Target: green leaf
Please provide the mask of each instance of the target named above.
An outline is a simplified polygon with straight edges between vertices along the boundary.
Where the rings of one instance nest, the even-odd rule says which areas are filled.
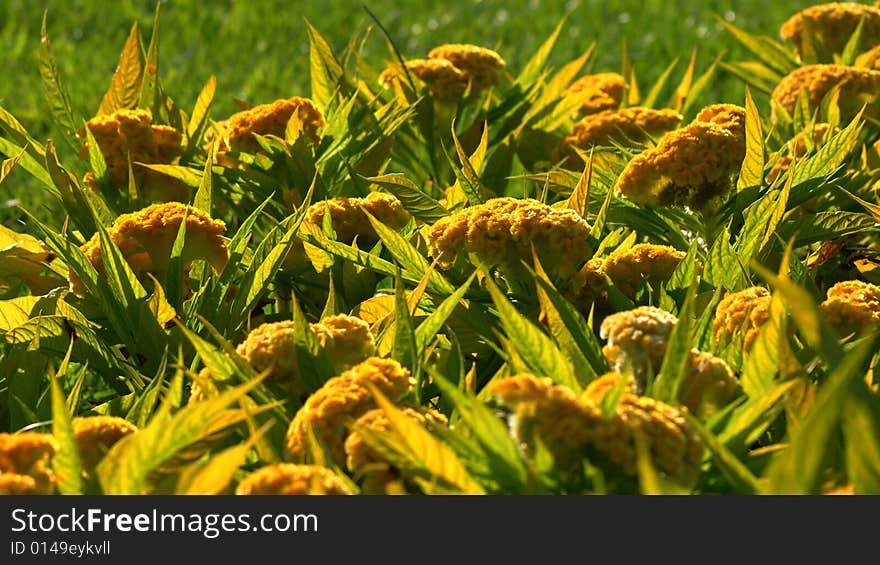
[[[408,179],[405,175],[397,173],[373,177],[361,177],[366,180],[380,186],[400,200],[402,205],[412,216],[426,223],[431,224],[448,215],[449,211],[436,200],[423,191],[414,183]]]
[[[784,302],[780,295],[775,294],[771,299],[768,319],[761,327],[757,338],[752,347],[745,355],[743,370],[740,382],[745,393],[751,398],[760,397],[768,392],[779,370],[779,362],[780,340],[786,339],[786,314]]]
[[[76,138],[75,132],[78,121],[74,116],[68,92],[62,81],[59,69],[51,52],[49,39],[46,25],[47,11],[44,11],[41,32],[41,43],[39,53],[39,68],[42,80],[44,94],[52,116],[55,123],[59,128],[65,140],[73,150],[78,150],[80,145]]]
[[[259,430],[247,442],[232,446],[212,456],[206,461],[193,464],[181,471],[176,485],[175,494],[182,495],[210,495],[223,494],[230,484],[239,468],[244,464],[251,449],[265,433],[273,422],[269,422]]]
[[[592,177],[593,148],[591,148],[589,159],[586,161],[584,170],[578,181],[565,203],[565,207],[574,210],[583,218],[587,218],[589,200],[590,188]]]
[[[760,484],[758,480],[746,466],[715,436],[705,428],[699,420],[689,413],[685,412],[684,415],[691,427],[695,430],[711,453],[715,464],[738,494],[756,494],[760,492]]]
[[[113,75],[109,89],[104,95],[97,113],[98,116],[112,113],[120,109],[132,109],[137,107],[141,92],[141,84],[144,77],[144,55],[141,43],[141,36],[137,21],[135,21],[131,29],[120,55],[118,65]]]
[[[831,174],[839,168],[855,145],[858,139],[861,128],[861,120],[864,110],[861,110],[853,119],[848,126],[828,139],[820,149],[813,155],[805,159],[797,166],[792,174],[791,185],[796,186],[811,179],[824,177]]]
[[[784,75],[796,69],[799,65],[793,54],[785,47],[778,42],[766,36],[757,36],[743,30],[719,17],[716,19],[744,46],[754,55],[776,71]]]
[[[458,306],[477,274],[475,270],[461,286],[452,293],[426,318],[419,325],[415,331],[416,347],[416,351],[421,352],[425,350],[431,340],[440,330],[445,322]]]
[[[395,285],[394,302],[395,306],[394,325],[395,330],[392,351],[392,357],[398,361],[415,375],[419,374],[419,365],[420,351],[417,347],[415,332],[406,298],[406,294],[400,274],[399,269],[395,276]]]
[[[668,291],[687,289],[692,285],[698,275],[697,264],[697,257],[700,246],[698,242],[694,241],[683,258],[676,267],[665,284],[665,289]]]
[[[22,148],[15,156],[8,159],[3,160],[0,166],[0,183],[1,185],[8,175],[9,175],[16,165],[26,153],[26,148]]]
[[[792,436],[787,448],[776,455],[771,462],[767,475],[768,483],[765,494],[819,494],[826,455],[835,433],[839,428],[842,415],[851,386],[864,375],[865,362],[875,351],[872,341],[866,341],[843,357],[836,365],[819,391],[815,403]]]
[[[843,427],[846,462],[849,478],[853,485],[855,494],[880,494],[880,438],[880,413],[875,396],[864,387],[861,386],[847,398],[843,412]]]
[[[463,494],[485,494],[484,488],[472,479],[464,466],[452,450],[417,423],[407,417],[398,409],[371,383],[365,381],[365,385],[370,390],[377,404],[385,413],[403,448],[407,451],[411,458],[423,465],[430,477],[418,481],[426,491],[438,493],[445,492],[457,492]]]
[[[211,75],[199,95],[197,99],[187,126],[187,134],[189,141],[189,145],[196,146],[201,139],[207,126],[209,114],[214,98],[216,87],[216,79],[214,75]]]
[[[747,208],[744,213],[744,225],[737,238],[735,247],[738,256],[743,264],[748,264],[759,253],[772,237],[786,210],[792,182],[790,178],[782,187],[770,189],[766,194]]]
[[[372,216],[365,208],[361,207],[362,211],[367,218],[382,242],[398,263],[413,276],[419,277],[428,271],[429,263],[412,244],[398,233]],[[451,294],[456,288],[438,272],[433,271],[429,279],[429,287],[435,291],[446,295]]]
[[[56,477],[59,493],[67,495],[79,495],[83,493],[82,469],[79,450],[66,403],[66,399],[55,375],[50,375],[51,383],[52,411],[52,433],[59,447],[52,459],[52,467]],[[66,365],[70,358],[70,354],[73,348],[73,340],[71,340],[69,349],[65,357],[64,364]]]
[[[209,148],[207,158],[199,186],[194,196],[193,205],[198,209],[203,211],[210,216],[212,212],[213,200],[213,171],[212,166],[216,152],[216,143],[212,143]]]
[[[344,71],[333,53],[329,44],[326,40],[312,25],[308,20],[304,18],[307,27],[310,49],[310,56],[311,98],[320,110],[326,114],[335,93],[344,86]]]
[[[584,387],[578,380],[570,362],[551,339],[539,328],[522,315],[516,307],[510,303],[488,275],[485,281],[497,310],[505,334],[511,341],[514,348],[526,364],[536,375],[549,377],[557,383],[568,387],[573,391],[580,391]]]
[[[837,64],[845,66],[852,66],[859,54],[859,50],[863,34],[863,30],[866,16],[863,15],[860,19],[854,31],[848,40]]]
[[[762,121],[760,115],[748,88],[746,87],[745,107],[746,111],[746,153],[737,183],[737,190],[752,186],[760,186],[763,182],[763,173],[765,160],[763,136]]]
[[[641,103],[641,105],[650,108],[654,107],[672,72],[679,62],[679,58],[677,56],[666,68],[660,75],[650,89]]]
[[[516,491],[526,483],[527,470],[518,446],[511,436],[505,422],[501,419],[485,404],[476,398],[459,390],[448,380],[436,372],[432,372],[432,378],[444,397],[451,402],[460,418],[458,425],[465,426],[480,446],[493,480],[497,481],[507,492]]]
[[[563,27],[566,18],[562,18],[550,36],[542,44],[536,52],[525,65],[516,80],[517,85],[527,86],[534,82],[545,70],[547,61]]]
[[[694,314],[697,285],[695,277],[693,284],[690,286],[678,316],[678,321],[671,332],[662,364],[653,386],[653,396],[657,399],[673,405],[678,405],[679,393],[686,375],[691,354],[692,342],[692,332],[694,325]]]
[[[98,467],[98,475],[104,494],[141,494],[146,486],[149,473],[174,457],[177,453],[200,438],[204,430],[225,413],[228,406],[242,398],[253,388],[261,382],[263,378],[258,378],[246,384],[235,387],[213,398],[185,407],[172,416],[162,416],[162,411],[144,428],[120,440],[111,448]]]
[[[150,42],[147,51],[141,82],[141,87],[137,107],[151,110],[154,117],[160,116],[159,107],[162,102],[160,99],[160,89],[158,73],[158,43],[159,15],[161,2],[157,2],[154,16]]]
[[[703,280],[712,286],[725,288],[729,290],[737,290],[744,270],[734,249],[730,242],[730,234],[726,226],[715,240],[711,248],[703,270]]]

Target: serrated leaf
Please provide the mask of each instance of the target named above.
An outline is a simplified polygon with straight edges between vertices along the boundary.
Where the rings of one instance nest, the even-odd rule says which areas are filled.
[[[254,445],[265,433],[271,425],[270,421],[243,443],[232,446],[210,457],[207,461],[194,464],[181,471],[176,487],[175,494],[182,495],[214,495],[223,493],[232,481],[237,470],[244,464],[251,449]]]
[[[527,86],[536,80],[544,71],[546,63],[563,27],[566,18],[562,18],[546,41],[544,41],[533,56],[531,57],[517,77],[516,82],[518,85]]]
[[[584,386],[578,381],[571,364],[548,335],[522,315],[514,305],[510,303],[493,281],[487,277],[485,281],[497,310],[505,334],[511,341],[514,348],[535,375],[549,377],[557,383],[568,387],[573,391],[580,391]]]
[[[194,145],[201,137],[205,130],[208,122],[209,113],[213,102],[216,88],[216,78],[212,74],[199,94],[189,120],[187,127],[187,134],[190,144]]]
[[[760,483],[750,470],[721,442],[711,433],[703,425],[698,419],[685,411],[684,415],[688,422],[695,431],[712,454],[712,458],[719,469],[731,484],[738,494],[757,494],[760,490]]]
[[[752,186],[760,186],[763,181],[763,173],[765,160],[762,121],[748,87],[746,87],[745,107],[746,111],[746,153],[741,168],[737,184],[737,190]]]
[[[97,113],[98,116],[112,113],[120,109],[133,109],[137,106],[141,91],[141,85],[144,75],[144,56],[141,44],[141,36],[137,21],[132,27],[120,55],[118,64],[111,81],[110,87],[103,97]]]
[[[757,338],[750,349],[745,355],[743,370],[740,382],[744,392],[751,398],[760,397],[768,392],[779,370],[780,340],[786,339],[785,306],[784,302],[780,296],[774,295],[771,299],[768,319],[761,327]]]
[[[790,440],[788,447],[774,457],[767,472],[768,482],[765,494],[818,494],[824,465],[824,459],[833,435],[838,429],[850,386],[864,375],[864,363],[874,351],[872,342],[868,341],[862,344],[841,359],[820,389],[814,405]]]
[[[52,468],[56,477],[59,493],[67,495],[83,495],[82,467],[79,450],[65,398],[55,374],[51,375],[52,433],[59,447],[57,451],[52,458]],[[65,366],[69,360],[73,347],[73,340],[71,340],[64,362]]]
[[[98,465],[98,475],[104,494],[141,494],[146,486],[149,473],[171,459],[181,450],[199,439],[205,428],[209,427],[215,419],[222,416],[229,405],[244,397],[247,393],[261,382],[263,378],[258,378],[246,384],[235,387],[217,396],[183,408],[172,416],[162,417],[161,412],[147,426],[117,442]]]
[[[584,170],[577,183],[565,203],[565,207],[574,210],[583,218],[587,217],[589,199],[590,187],[592,179],[593,159],[593,148],[591,148],[590,155],[585,164]]]
[[[370,390],[377,404],[384,412],[390,423],[392,428],[399,438],[401,444],[409,453],[411,457],[423,465],[431,478],[419,480],[427,493],[456,492],[463,494],[485,494],[484,488],[471,478],[464,466],[452,450],[417,423],[407,417],[397,408],[371,383],[365,381],[365,385]]]
[[[828,139],[818,151],[813,155],[804,159],[794,171],[791,179],[794,186],[811,179],[823,177],[832,173],[842,164],[856,143],[861,129],[861,120],[864,110],[861,110],[845,128]]]
[[[464,296],[477,275],[474,271],[463,284],[446,298],[428,317],[423,320],[415,330],[416,344],[416,350],[420,352],[424,351],[430,341],[440,330],[445,322],[458,306]]]
[[[694,305],[697,290],[696,279],[694,279],[694,283],[690,286],[678,316],[678,321],[671,332],[662,364],[653,385],[653,397],[673,405],[678,405],[679,394],[688,368],[692,345],[692,330],[694,326]]]
[[[426,223],[431,224],[448,215],[449,211],[436,200],[422,190],[404,175],[399,174],[390,174],[374,177],[362,177],[368,181],[378,185],[399,199],[403,206],[412,216]]]
[[[311,98],[322,112],[326,113],[334,95],[343,85],[344,77],[344,72],[327,41],[309,21],[305,18],[310,47],[309,51],[311,86]]]
[[[79,150],[79,144],[76,139],[75,131],[78,121],[75,117],[67,90],[63,83],[57,64],[51,52],[46,23],[48,11],[44,11],[41,32],[41,43],[39,53],[39,68],[42,80],[44,94],[54,121],[59,128],[66,142],[75,150]]]

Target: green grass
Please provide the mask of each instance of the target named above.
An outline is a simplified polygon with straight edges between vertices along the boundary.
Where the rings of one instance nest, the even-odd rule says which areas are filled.
[[[677,74],[682,73],[690,50],[698,48],[697,72],[701,72],[722,52],[733,58],[744,54],[716,19],[716,14],[750,31],[775,36],[781,22],[808,3],[802,1],[714,0],[699,3],[658,0],[517,1],[493,0],[459,2],[374,0],[365,2],[380,19],[406,57],[423,57],[431,47],[443,42],[466,42],[497,48],[512,70],[518,70],[563,17],[568,15],[563,34],[550,59],[557,67],[582,54],[594,40],[597,44],[592,70],[620,70],[623,40],[627,40],[641,85],[650,84],[677,55],[681,57]],[[308,42],[303,17],[308,18],[333,44],[334,49],[341,49],[354,31],[373,24],[361,3],[348,0],[330,3],[277,0],[236,1],[232,0],[168,0],[161,5],[160,28],[161,43],[160,68],[168,93],[185,108],[190,108],[205,82],[213,73],[219,82],[212,117],[219,119],[237,110],[233,97],[256,103],[309,93]],[[101,2],[93,0],[3,0],[0,4],[0,77],[0,104],[18,118],[37,139],[44,140],[53,134],[42,94],[37,62],[43,6],[48,10],[48,27],[52,48],[76,109],[84,119],[94,115],[114,70],[122,46],[132,23],[138,20],[145,38],[149,37],[156,0]],[[0,222],[17,215],[8,208],[18,203],[31,209],[47,204],[23,188],[30,184],[25,173],[16,170],[0,190]],[[708,101],[742,101],[743,83],[721,73],[702,96]],[[382,33],[375,27],[364,45],[364,56],[378,64],[389,57]]]

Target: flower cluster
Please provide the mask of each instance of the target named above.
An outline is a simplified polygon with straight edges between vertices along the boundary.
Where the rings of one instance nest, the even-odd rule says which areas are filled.
[[[575,168],[581,160],[572,148],[588,149],[594,146],[610,145],[612,141],[623,144],[631,142],[642,142],[649,138],[654,138],[679,127],[682,117],[677,111],[666,109],[655,109],[635,106],[616,110],[606,110],[595,113],[589,113],[575,124],[571,134],[562,139],[553,152],[553,161],[562,163],[564,168]]]
[[[410,221],[410,215],[394,195],[382,192],[372,192],[363,198],[334,198],[312,204],[307,211],[305,221],[321,229],[325,213],[329,211],[332,224],[337,241],[351,245],[357,236],[359,246],[368,248],[378,242],[378,236],[363,211],[366,211],[380,222],[396,230],[403,228]]]
[[[427,230],[426,237],[431,255],[438,258],[442,267],[449,268],[461,252],[475,255],[481,263],[491,266],[497,266],[507,273],[520,271],[520,260],[532,264],[532,245],[547,272],[564,276],[574,273],[577,268],[589,255],[588,237],[591,228],[574,210],[553,208],[536,200],[502,197],[491,199],[484,204],[469,207],[438,221]]]
[[[766,288],[754,286],[737,292],[727,294],[719,303],[716,309],[713,324],[713,336],[715,341],[719,346],[729,343],[737,336],[742,336],[744,351],[750,351],[759,333],[761,327],[769,319],[770,293]]]
[[[655,374],[659,371],[665,354],[669,337],[678,320],[675,316],[659,308],[651,306],[643,306],[635,309],[616,313],[605,318],[600,327],[600,337],[607,340],[607,344],[603,347],[603,353],[615,371],[631,373],[640,378],[640,389],[644,384],[644,378],[649,370]]]
[[[576,469],[582,459],[587,458],[593,464],[606,469],[621,470],[625,475],[635,476],[637,460],[636,433],[642,433],[648,452],[655,467],[674,481],[685,486],[693,485],[699,475],[703,448],[698,436],[678,410],[659,401],[625,392],[614,413],[607,420],[592,398],[599,397],[596,391],[579,397],[567,388],[553,384],[550,379],[520,375],[491,382],[487,390],[512,412],[512,432],[518,440],[527,446],[533,446],[535,436],[539,437],[552,453],[558,466]]]
[[[265,136],[272,135],[284,138],[288,123],[295,117],[299,120],[303,138],[312,145],[317,145],[320,140],[320,131],[325,125],[324,116],[309,98],[294,97],[287,99],[280,99],[268,104],[261,104],[234,114],[225,121],[220,123],[221,135],[218,151],[224,152],[228,151],[254,153],[260,152],[260,146],[253,134]]]
[[[608,278],[622,292],[633,300],[642,286],[646,281],[655,291],[669,279],[686,254],[669,246],[643,243],[613,252],[605,258],[594,258],[587,262],[572,278],[567,288],[567,292],[572,302],[584,311],[588,311],[592,304],[603,306],[607,298],[608,286]]]
[[[114,416],[99,415],[73,418],[72,425],[80,455],[82,465],[84,469],[92,469],[99,463],[109,449],[118,441],[124,437],[137,431],[137,427],[123,418]]]
[[[848,280],[837,283],[828,289],[826,300],[819,305],[826,318],[832,326],[843,335],[874,330],[880,330],[880,286],[856,280]]]
[[[841,120],[851,120],[865,103],[869,104],[865,114],[876,115],[877,110],[875,105],[880,89],[880,71],[864,68],[830,64],[817,64],[799,67],[784,77],[773,90],[771,96],[775,104],[771,115],[774,122],[779,120],[776,104],[789,114],[793,113],[799,94],[803,90],[806,94],[806,100],[811,108],[818,108],[823,98],[834,88],[839,86],[840,90],[838,101]]]
[[[348,425],[368,411],[377,407],[375,401],[365,383],[370,383],[393,402],[401,400],[413,387],[414,381],[408,370],[394,360],[372,357],[329,380],[319,389],[311,394],[292,420],[286,434],[286,451],[292,461],[301,462],[306,460],[309,450],[308,434],[312,431],[328,450],[337,464],[344,465],[345,459],[344,443],[348,434]]]
[[[133,163],[158,164],[171,164],[182,154],[182,135],[172,127],[152,124],[153,117],[149,110],[135,110],[121,109],[112,113],[95,117],[88,121],[85,126],[90,130],[106,164],[108,178],[117,189],[126,190],[129,184],[129,164],[131,163],[135,182],[142,196],[149,200],[174,201],[188,201],[190,188],[180,181],[157,172],[139,167]],[[93,189],[97,189],[97,180],[93,173],[87,173],[85,180]],[[79,154],[83,158],[88,158],[89,148],[87,141]],[[85,138],[85,129],[79,131],[81,137]]]
[[[608,342],[603,348],[603,354],[616,372],[630,374],[634,377],[635,393],[644,389],[648,375],[658,373],[666,353],[669,337],[678,320],[675,316],[655,307],[640,307],[633,310],[620,312],[604,318],[600,330],[600,336]],[[705,418],[725,405],[733,397],[738,385],[733,370],[719,357],[691,348],[679,396],[681,404],[700,417]]]
[[[284,463],[277,463],[264,466],[248,475],[239,482],[235,490],[235,495],[349,495],[353,493],[349,486],[328,468],[315,465]]]
[[[303,393],[303,385],[301,378],[295,343],[295,326],[293,321],[286,320],[277,322],[265,323],[253,329],[242,343],[237,346],[236,352],[246,359],[258,372],[269,371],[268,380],[289,385],[291,394],[297,397]],[[368,324],[359,318],[342,314],[323,319],[318,323],[310,324],[310,328],[315,334],[322,349],[337,371],[341,372],[369,358],[375,351],[374,339]]]
[[[188,265],[196,259],[204,259],[218,272],[222,271],[228,259],[228,250],[221,236],[227,229],[223,221],[211,219],[206,213],[193,207],[174,202],[151,205],[136,212],[120,215],[107,231],[110,238],[118,247],[134,273],[143,280],[147,272],[162,278],[167,271],[173,246],[181,224],[186,217],[186,238],[182,254],[183,264]],[[97,233],[82,247],[83,253],[100,274],[105,274],[99,237]],[[70,280],[73,291],[81,296],[85,293],[85,286],[71,268]]]
[[[730,178],[739,171],[745,155],[745,112],[743,108],[728,104],[716,104],[704,108],[689,125],[666,135],[657,147],[645,150],[630,161],[617,181],[616,189],[631,201],[657,206],[662,205],[688,206],[698,210],[707,208],[728,192],[732,185]]]
[[[616,110],[620,107],[627,85],[626,79],[622,75],[612,72],[604,72],[581,77],[575,81],[561,94],[563,98],[586,93],[586,98],[578,110],[581,115],[595,114],[599,112]]]
[[[880,42],[880,11],[877,7],[851,2],[835,2],[811,6],[797,13],[783,23],[780,29],[780,37],[793,43],[797,54],[802,57],[811,49],[822,59],[830,62],[833,55],[842,53],[860,21],[864,20],[861,35],[861,45],[873,46]]]
[[[370,446],[369,442],[364,439],[364,429],[369,433],[382,433],[391,431],[393,427],[384,410],[376,408],[367,412],[355,421],[349,434],[344,443],[344,449],[346,456],[346,468],[356,477],[360,477],[362,484],[362,491],[366,494],[385,494],[393,491],[400,492],[405,490],[400,483],[400,471],[385,457]],[[432,408],[405,406],[400,409],[402,414],[417,424],[428,428],[448,425],[447,417]]]
[[[486,89],[499,83],[500,75],[506,64],[497,52],[478,46],[466,44],[447,44],[432,48],[426,59],[412,59],[405,62],[407,72],[421,81],[436,98],[444,100],[458,100],[470,89],[470,99],[478,98]],[[405,80],[397,66],[389,66],[379,77],[380,86],[391,88],[396,81]]]
[[[48,494],[54,490],[54,474],[50,465],[51,459],[58,450],[58,445],[51,435],[34,432],[25,432],[16,434],[0,433],[0,481],[0,493],[5,489],[11,494],[18,492],[32,494]]]

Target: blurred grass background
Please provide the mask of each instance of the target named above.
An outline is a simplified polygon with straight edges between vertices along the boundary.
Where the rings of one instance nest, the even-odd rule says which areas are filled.
[[[270,0],[164,0],[160,9],[160,70],[168,94],[188,110],[211,74],[217,76],[217,93],[211,116],[219,120],[236,110],[233,96],[255,103],[309,93],[308,46],[304,16],[326,37],[337,51],[342,49],[355,30],[373,25],[363,5],[375,13],[407,57],[423,57],[436,44],[455,42],[473,43],[497,49],[516,73],[564,16],[569,16],[550,61],[557,67],[580,55],[594,40],[597,44],[592,71],[620,70],[623,40],[627,41],[640,85],[649,85],[677,55],[682,59],[673,77],[682,75],[692,49],[698,49],[697,74],[721,54],[732,60],[746,55],[719,23],[720,17],[752,32],[776,37],[782,21],[813,2],[786,0],[673,0],[462,0],[454,1],[420,0],[310,1]],[[118,56],[132,23],[137,19],[148,42],[156,0],[0,0],[0,105],[15,115],[36,138],[44,142],[52,132],[42,93],[37,63],[42,13],[46,8],[51,45],[75,109],[85,119],[94,115],[115,68]],[[704,97],[706,102],[731,101],[741,103],[744,87],[735,79],[720,72]],[[16,170],[0,189],[0,203],[26,205],[30,197],[15,188],[27,184],[24,173]],[[364,56],[379,66],[389,57],[384,38],[376,27],[364,44]]]

